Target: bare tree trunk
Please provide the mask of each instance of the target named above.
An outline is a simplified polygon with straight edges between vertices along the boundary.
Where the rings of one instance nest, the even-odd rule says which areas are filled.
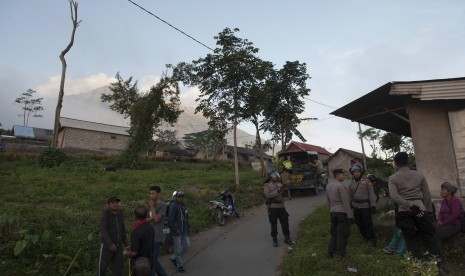
[[[235,169],[235,183],[238,187],[239,185],[239,173],[238,164],[237,147],[237,139],[236,135],[237,131],[237,118],[235,115],[234,122],[234,128],[233,132],[234,140],[234,151]]]
[[[73,25],[73,28],[70,42],[66,48],[62,51],[59,57],[62,63],[62,71],[61,78],[60,87],[55,115],[54,127],[53,134],[52,143],[52,147],[58,147],[58,133],[60,129],[60,117],[64,92],[64,86],[66,74],[66,70],[67,66],[65,58],[66,53],[70,50],[74,43],[75,32],[81,21],[77,21],[77,17],[78,3],[74,0],[69,0],[70,6],[71,17]]]
[[[263,158],[262,149],[261,141],[258,124],[256,124],[256,144],[258,144],[259,150],[260,159],[261,169],[261,176],[265,176],[265,166]]]

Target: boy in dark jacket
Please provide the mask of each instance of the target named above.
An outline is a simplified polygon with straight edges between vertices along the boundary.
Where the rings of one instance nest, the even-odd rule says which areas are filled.
[[[127,239],[123,215],[119,210],[119,199],[115,197],[110,197],[107,201],[107,208],[103,213],[100,222],[101,242],[98,266],[99,275],[105,275],[108,266],[111,262],[112,275],[123,275],[124,267],[123,255],[122,255],[124,248],[128,246],[128,241]]]

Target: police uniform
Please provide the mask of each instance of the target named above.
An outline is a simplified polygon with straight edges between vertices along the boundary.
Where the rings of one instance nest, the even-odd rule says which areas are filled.
[[[426,214],[420,217],[416,216],[422,211],[427,212],[432,210],[431,197],[430,191],[426,180],[423,174],[417,171],[408,169],[408,166],[400,166],[395,174],[390,176],[388,185],[391,199],[398,205],[397,222],[397,226],[401,229],[405,239],[408,250],[412,252],[413,256],[417,258],[421,257],[420,250],[417,238],[417,233],[421,238],[424,245],[430,254],[436,255],[442,259],[442,256],[439,241],[436,235],[436,232],[431,222],[428,218]],[[406,153],[400,152],[394,158],[395,162],[397,163],[409,157]]]
[[[353,208],[355,223],[356,223],[361,234],[365,241],[366,241],[372,245],[376,245],[376,236],[373,227],[372,213],[376,211],[376,199],[373,188],[369,180],[365,179],[358,180],[360,181],[353,180],[350,186],[350,192],[352,197],[351,204]]]
[[[289,215],[286,210],[284,204],[284,198],[282,194],[283,188],[282,183],[276,181],[271,177],[264,185],[264,194],[267,199],[268,211],[268,215],[271,226],[271,235],[273,240],[273,244],[276,248],[278,245],[277,234],[278,236],[277,223],[279,219],[279,221],[285,238],[284,242],[290,245],[294,244],[290,237],[289,222]],[[276,174],[278,178],[279,175],[275,172],[271,175]]]
[[[345,185],[344,181],[334,180],[336,181],[331,181],[327,187],[327,201],[329,206],[331,226],[330,227],[330,232],[331,236],[328,247],[328,256],[332,257],[336,255],[344,257],[346,253],[346,247],[348,242],[348,238],[350,230],[350,221],[353,221],[353,213],[350,204],[349,191],[347,185]],[[342,169],[333,170],[333,174],[343,173]]]

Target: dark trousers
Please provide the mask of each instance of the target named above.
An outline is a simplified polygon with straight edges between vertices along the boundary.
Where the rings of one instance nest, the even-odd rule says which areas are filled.
[[[285,208],[268,208],[268,213],[269,219],[271,226],[271,237],[276,238],[278,234],[277,225],[278,218],[281,225],[282,231],[285,237],[287,237],[290,235],[289,224],[289,215],[286,210]]]
[[[354,218],[355,222],[357,225],[361,235],[362,235],[365,240],[366,241],[373,245],[376,245],[376,236],[374,231],[372,217],[372,213],[370,208],[354,208]]]
[[[426,216],[421,217],[417,217],[411,212],[406,211],[402,211],[397,214],[397,219],[398,227],[401,228],[403,234],[406,242],[407,248],[412,253],[415,258],[420,258],[421,254],[418,242],[417,235],[420,237],[423,243],[424,247],[428,250],[431,255],[436,255],[443,260],[439,241],[436,232],[430,220]]]
[[[122,249],[118,248],[117,252],[111,252],[107,247],[105,244],[101,243],[100,249],[99,262],[98,275],[101,276],[106,275],[106,271],[109,264],[111,263],[111,267],[112,275],[115,276],[120,276],[124,275],[123,272],[124,261],[123,260]]]
[[[159,254],[160,252],[161,242],[154,242],[153,245],[152,258],[151,263],[152,261],[152,276],[166,276],[168,275],[158,260]]]
[[[335,254],[341,257],[344,257],[346,253],[346,248],[350,231],[349,221],[347,217],[346,213],[336,212],[330,212],[330,220],[331,224],[330,229],[330,234],[331,236],[328,248],[328,255],[332,258]]]
[[[449,224],[445,225],[441,225],[437,230],[437,235],[439,240],[442,240],[455,235],[461,232],[461,226],[456,224]]]

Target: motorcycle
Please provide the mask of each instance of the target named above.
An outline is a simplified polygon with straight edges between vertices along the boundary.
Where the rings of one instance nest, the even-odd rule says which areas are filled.
[[[221,226],[225,225],[226,217],[233,216],[240,217],[239,213],[235,206],[234,200],[231,194],[228,190],[224,190],[218,194],[218,200],[211,200],[209,203],[209,207],[211,211],[212,218]]]
[[[378,202],[381,196],[383,198],[388,198],[390,197],[389,193],[388,184],[387,182],[381,179],[376,177],[372,170],[367,176],[367,180],[368,178],[371,182],[373,186],[375,195],[376,195],[376,202]]]

